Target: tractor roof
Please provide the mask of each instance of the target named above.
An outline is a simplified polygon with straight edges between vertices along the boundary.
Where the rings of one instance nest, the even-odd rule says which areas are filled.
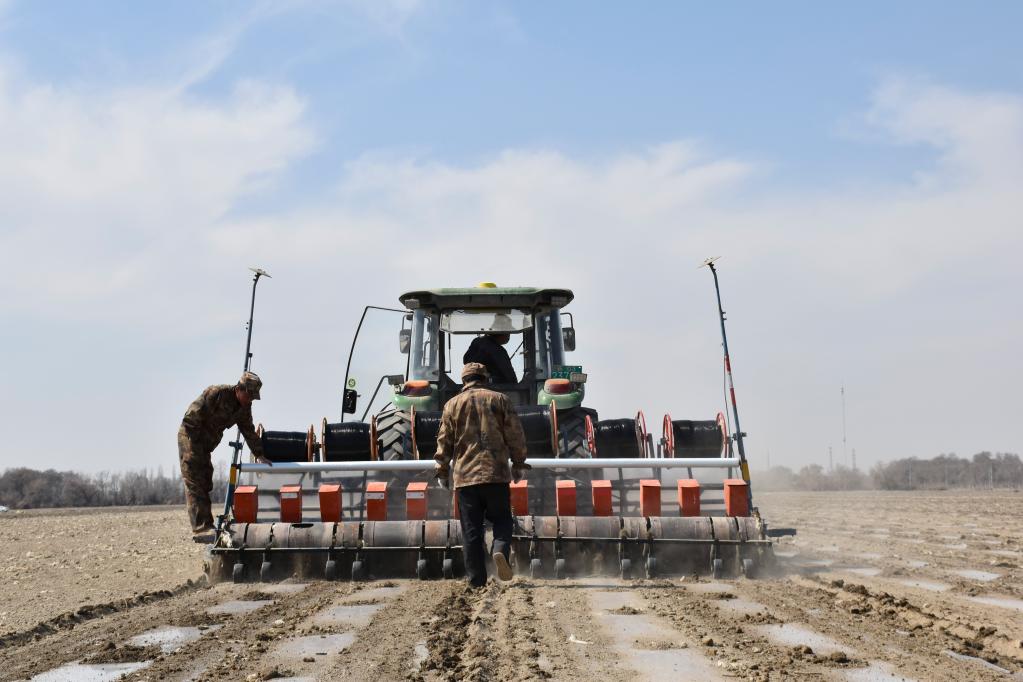
[[[493,309],[498,308],[527,308],[546,307],[561,308],[567,305],[575,297],[571,290],[545,288],[480,286],[476,287],[430,289],[408,292],[399,296],[399,301],[408,308],[462,309],[469,308]]]

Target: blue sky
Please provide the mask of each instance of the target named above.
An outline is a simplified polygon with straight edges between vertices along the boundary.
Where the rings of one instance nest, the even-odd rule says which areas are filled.
[[[592,374],[591,396],[601,412],[712,416],[720,406],[720,368],[709,278],[694,265],[720,254],[743,419],[752,451],[798,467],[840,444],[838,386],[848,386],[851,443],[865,464],[894,456],[1021,449],[1014,423],[1023,368],[1014,350],[1023,328],[1019,298],[1023,161],[1023,73],[1019,3],[775,4],[454,3],[456,2],[105,3],[0,2],[0,264],[8,275],[0,285],[3,427],[13,438],[0,467],[18,465],[39,440],[72,445],[46,451],[55,468],[117,469],[174,464],[174,433],[184,405],[208,383],[234,380],[240,361],[249,264],[273,272],[260,295],[256,366],[268,384],[255,416],[274,428],[298,428],[335,413],[344,353],[363,303],[392,304],[403,289],[484,281],[572,287],[577,293],[581,362]],[[381,340],[357,359],[363,385],[392,370],[390,321],[369,324]]]

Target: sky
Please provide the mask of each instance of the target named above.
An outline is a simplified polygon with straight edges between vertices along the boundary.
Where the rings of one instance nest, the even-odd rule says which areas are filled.
[[[849,463],[853,448],[861,468],[896,457],[1020,450],[1023,318],[1023,76],[1023,5],[1013,3],[526,3],[405,0],[252,2],[100,3],[0,0],[0,469],[20,466],[89,472],[176,468],[176,432],[186,406],[209,384],[235,382],[242,369],[252,265],[272,274],[258,285],[252,365],[265,382],[254,418],[271,429],[291,430],[338,419],[347,354],[363,305],[394,306],[404,290],[479,283],[571,288],[578,347],[568,358],[588,372],[587,401],[604,419],[643,412],[657,435],[662,417],[708,419],[724,408],[721,347],[712,279],[700,262],[717,255],[741,420],[752,466],[821,464]],[[396,315],[370,313],[351,366],[365,400],[381,375],[401,372]]]

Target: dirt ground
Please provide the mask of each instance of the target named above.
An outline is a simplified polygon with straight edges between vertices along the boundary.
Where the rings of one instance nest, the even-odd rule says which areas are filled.
[[[777,541],[778,575],[713,582],[706,577],[627,581],[614,579],[516,580],[469,592],[461,581],[322,582],[207,586],[200,580],[203,550],[188,540],[184,512],[178,508],[0,514],[2,593],[0,612],[0,680],[253,680],[277,678],[367,680],[571,680],[597,677],[608,682],[644,679],[998,680],[1023,678],[1023,495],[1009,491],[919,493],[760,493],[754,500],[772,527],[795,526],[800,534]]]

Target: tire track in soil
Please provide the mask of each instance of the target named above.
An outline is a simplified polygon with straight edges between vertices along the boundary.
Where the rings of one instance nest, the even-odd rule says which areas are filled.
[[[243,595],[246,599],[275,598],[275,602],[248,613],[231,616],[221,621],[224,627],[155,660],[153,664],[122,679],[127,682],[157,679],[194,679],[198,682],[209,682],[215,680],[262,680],[290,676],[292,670],[263,660],[264,654],[281,642],[297,636],[316,634],[331,634],[348,630],[344,627],[335,628],[306,625],[309,616],[331,605],[340,598],[356,593],[364,587],[362,583],[311,582],[303,591],[289,594],[260,594],[257,586],[251,586],[248,594]],[[203,611],[213,604],[204,604]]]
[[[473,633],[469,630],[475,626],[484,607],[494,601],[493,592],[498,588],[492,583],[480,590],[468,589],[463,582],[447,585],[448,591],[441,601],[439,619],[430,623],[426,640],[428,655],[422,666],[422,679],[456,682],[462,680],[495,680],[486,662],[467,660],[466,649]],[[420,679],[413,675],[411,679]],[[468,676],[471,669],[473,676]]]
[[[589,597],[595,587],[571,581],[536,581],[534,604],[537,617],[552,622],[549,630],[541,629],[545,641],[554,652],[554,678],[559,679],[598,679],[604,682],[631,682],[641,677],[618,653],[612,640],[601,624],[593,615],[593,606]],[[589,642],[581,645],[570,640],[574,637],[576,641]]]
[[[379,610],[365,627],[359,630],[356,640],[333,660],[322,679],[339,680],[377,680],[381,681],[423,679],[412,671],[416,645],[426,638],[431,622],[435,622],[450,606],[448,600],[451,584],[447,582],[420,582],[416,581]]]
[[[733,613],[719,605],[720,601],[735,597],[729,592],[698,592],[669,583],[645,587],[640,591],[647,603],[650,611],[665,618],[689,640],[699,642],[704,654],[728,675],[748,680],[765,681],[773,679],[819,679],[827,673],[827,668],[863,665],[866,661],[859,661],[850,656],[843,662],[842,656],[818,656],[811,649],[776,644],[757,630],[758,625],[773,625],[798,619],[779,617],[770,607],[759,613],[747,614]]]
[[[809,592],[825,601],[828,606],[827,621],[851,628],[867,629],[879,633],[884,640],[895,638],[902,640],[900,648],[909,653],[931,660],[946,650],[981,659],[1009,670],[1019,671],[1023,665],[1023,648],[1017,639],[1011,639],[994,627],[973,621],[958,614],[949,613],[936,604],[917,604],[907,599],[845,580],[826,580],[815,576],[791,581],[794,591]]]
[[[611,652],[607,636],[593,620],[585,590],[570,582],[531,581],[517,579],[509,584],[490,583],[484,590],[469,591],[462,585],[452,585],[440,602],[438,616],[428,622],[427,655],[419,674],[408,675],[409,680],[450,681],[533,680],[599,678],[609,682],[621,682],[635,677]],[[574,635],[588,643],[578,644],[568,641]]]
[[[210,588],[187,587],[178,594],[166,596],[161,593],[154,599],[139,597],[108,605],[82,608],[90,613],[84,620],[63,622],[55,629],[51,629],[49,621],[38,626],[42,631],[31,640],[16,646],[6,645],[0,648],[0,681],[26,679],[46,671],[77,660],[119,655],[123,642],[135,635],[161,625],[189,626],[219,624],[222,619],[202,613],[209,603]],[[130,649],[122,654],[129,656]]]
[[[197,581],[190,580],[169,590],[148,591],[126,598],[99,604],[86,604],[74,611],[68,611],[24,630],[7,633],[0,637],[0,651],[7,650],[13,646],[20,646],[31,641],[37,641],[47,636],[63,631],[69,630],[85,622],[122,612],[140,606],[176,597],[201,588],[206,584],[205,576]]]
[[[759,613],[741,613],[719,606],[720,600],[732,598],[731,594],[695,592],[673,584],[643,589],[643,594],[653,611],[669,619],[677,629],[704,643],[707,654],[717,659],[722,667],[741,678],[753,680],[775,679],[779,676],[841,676],[843,672],[862,668],[877,660],[894,664],[902,674],[929,680],[997,680],[1005,677],[972,664],[956,662],[941,654],[942,650],[962,651],[963,640],[942,629],[921,628],[914,609],[891,595],[863,595],[860,586],[847,585],[848,590],[803,579],[776,581],[743,581],[732,583],[738,596],[765,606]],[[779,645],[760,633],[755,626],[780,623],[798,623],[847,647],[841,655],[823,656],[801,647]],[[1000,659],[999,664],[1012,669],[1016,667]]]

